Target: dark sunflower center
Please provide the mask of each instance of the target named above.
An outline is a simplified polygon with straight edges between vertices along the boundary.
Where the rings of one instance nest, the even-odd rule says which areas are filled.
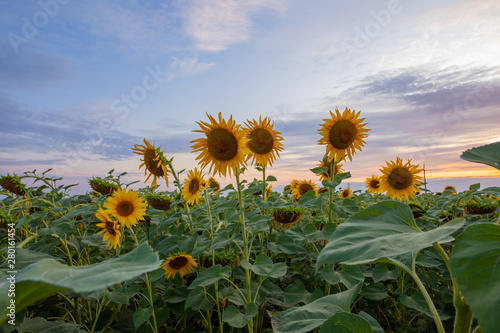
[[[330,142],[334,148],[341,149],[345,149],[349,147],[356,139],[357,131],[356,127],[353,123],[348,120],[341,120],[333,125],[330,131]]]
[[[179,256],[169,262],[169,266],[173,269],[178,269],[182,268],[188,263],[188,259],[187,258],[183,256]]]
[[[311,190],[313,190],[313,187],[309,184],[301,184],[299,187],[299,191],[300,195],[302,195],[306,193]]]
[[[370,187],[375,189],[380,187],[380,183],[379,180],[371,180],[370,183]]]
[[[134,207],[133,204],[127,201],[121,201],[117,206],[117,211],[120,216],[126,216],[130,215],[134,211]]]
[[[105,222],[106,226],[106,229],[108,233],[114,236],[116,236],[116,232],[114,226],[116,225],[112,222],[108,221]]]
[[[158,177],[163,176],[164,176],[164,172],[160,164],[160,167],[158,167],[158,161],[153,160],[157,157],[157,152],[154,150],[149,149],[145,152],[144,157],[144,162],[148,171],[149,171],[154,175]]]
[[[399,167],[395,169],[389,174],[388,181],[389,185],[393,188],[398,190],[402,190],[407,188],[412,185],[413,177],[412,178],[412,174],[408,169],[401,167]]]
[[[218,182],[214,181],[212,181],[209,183],[209,187],[215,189],[219,189],[219,185]]]
[[[188,189],[191,194],[194,194],[198,192],[200,186],[199,185],[199,181],[196,179],[192,179],[189,183],[189,187]]]
[[[349,191],[348,190],[344,190],[342,193],[342,197],[348,197],[349,195]]]
[[[259,128],[254,130],[250,134],[250,139],[248,143],[248,147],[250,148],[253,153],[260,154],[265,154],[270,152],[273,148],[273,144],[274,142],[272,134],[266,129]]]
[[[228,161],[232,159],[237,155],[238,151],[238,142],[236,138],[232,133],[225,129],[219,128],[211,131],[208,135],[207,140],[207,144],[209,152],[214,159],[221,161]]]

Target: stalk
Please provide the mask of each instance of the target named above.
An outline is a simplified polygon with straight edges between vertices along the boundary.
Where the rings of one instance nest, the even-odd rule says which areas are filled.
[[[220,332],[223,333],[223,324],[218,295],[218,282],[215,282],[215,298],[217,309],[218,318],[219,322]],[[211,214],[211,212],[207,190],[204,191],[208,217],[209,218],[210,230],[210,236],[213,242],[213,220]],[[215,264],[215,252],[216,251],[212,250],[212,262],[214,266]]]
[[[394,261],[390,260],[391,263],[397,266],[408,273],[413,278],[417,285],[419,289],[422,293],[434,319],[437,329],[439,333],[446,333],[443,326],[442,322],[433,302],[426,289],[422,282],[414,270],[410,270],[404,265],[398,263]]]
[[[239,170],[235,169],[235,176],[237,184],[239,204],[241,212],[240,215],[240,220],[242,229],[243,243],[244,258],[249,261],[248,237],[245,225],[244,210],[244,202],[242,194],[240,181],[239,177],[240,173]],[[245,269],[246,280],[247,294],[247,304],[251,303],[251,273],[249,269]],[[248,323],[248,329],[250,333],[254,332],[253,331],[253,318]]]
[[[263,180],[263,186],[262,191],[263,201],[266,201],[267,199],[267,194],[266,183],[266,179],[265,166],[262,166]]]
[[[180,195],[182,198],[182,189],[180,181],[173,167],[171,162],[168,163],[169,168],[175,179],[175,183],[176,183],[179,190]],[[193,228],[193,222],[191,214],[189,214],[190,212],[190,208],[188,203],[184,200],[185,204],[185,208],[188,214],[190,230],[194,229]]]
[[[456,310],[454,326],[454,333],[469,333],[471,328],[473,318],[473,314],[470,308],[462,294],[459,289],[455,279],[453,277],[449,265],[449,258],[447,254],[438,242],[433,244],[443,259],[449,272],[452,277],[452,282],[454,298],[454,305]]]
[[[153,331],[156,333],[158,333],[158,329],[155,314],[153,301],[151,284],[150,284],[147,273],[145,273],[144,276],[144,280],[145,280],[148,291],[150,306],[152,307],[152,311]]]

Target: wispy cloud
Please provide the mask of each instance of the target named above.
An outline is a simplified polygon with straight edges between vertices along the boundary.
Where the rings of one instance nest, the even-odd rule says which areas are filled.
[[[188,57],[181,59],[174,57],[172,63],[170,67],[171,70],[177,72],[182,76],[191,76],[203,73],[213,67],[215,64],[214,62],[208,63],[201,61],[196,57]]]
[[[210,1],[190,0],[184,8],[183,14],[185,18],[184,28],[187,35],[191,36],[194,40],[198,49],[215,52],[223,50],[234,44],[243,42],[250,38],[254,26],[251,17],[260,11],[268,9],[277,10],[281,10],[285,4],[280,0],[218,0]]]

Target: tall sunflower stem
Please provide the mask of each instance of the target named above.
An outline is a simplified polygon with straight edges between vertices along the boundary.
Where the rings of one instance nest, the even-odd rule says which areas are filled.
[[[263,179],[263,183],[262,192],[263,201],[266,201],[267,199],[267,195],[266,178],[266,170],[265,166],[262,166]]]
[[[152,320],[153,324],[152,327],[154,332],[157,333],[158,333],[158,330],[156,318],[155,314],[154,307],[152,292],[152,287],[150,282],[149,281],[147,273],[144,274],[144,279],[147,287],[149,299],[149,302],[152,309]]]
[[[329,198],[328,211],[328,215],[329,223],[334,223],[334,213],[332,207],[334,194],[334,190],[332,187],[328,187]],[[335,173],[335,162],[331,159],[330,164],[329,180],[332,181]]]
[[[130,232],[134,240],[134,242],[137,248],[138,244],[139,246],[138,240],[135,234],[135,233],[131,227],[127,229],[130,231]]]
[[[241,212],[240,214],[240,218],[243,240],[243,245],[244,257],[248,262],[250,257],[249,255],[249,251],[248,236],[247,231],[245,226],[244,207],[244,200],[242,194],[240,179],[240,174],[239,170],[235,169],[235,176],[237,184],[238,194],[239,203]],[[251,301],[251,273],[249,269],[245,269],[246,282],[247,296],[247,306]],[[248,323],[248,331],[251,333],[253,332],[253,318]]]
[[[169,168],[175,179],[175,183],[176,183],[179,190],[179,192],[182,198],[182,187],[180,181],[176,172],[175,171],[171,162],[168,163]],[[189,205],[186,200],[184,200],[185,204],[184,207],[185,205],[186,212],[188,213],[189,225],[191,231],[193,228],[193,222],[192,217],[190,213],[190,209]]]
[[[207,208],[207,212],[210,226],[210,237],[213,242],[214,232],[213,225],[213,221],[211,213],[211,210],[209,202],[208,191],[204,190],[206,204]],[[218,282],[215,282],[214,289],[215,287],[215,295],[217,310],[218,318],[219,322],[220,332],[223,333],[223,324],[220,306],[218,292]],[[214,266],[215,264],[215,250],[212,250],[212,262]]]
[[[454,304],[456,312],[455,317],[454,329],[454,333],[469,333],[472,324],[473,314],[466,300],[458,288],[455,278],[452,277],[452,282],[454,299]],[[452,276],[449,264],[449,259],[448,255],[442,247],[438,242],[437,242],[432,245],[436,248],[443,259],[450,274]]]

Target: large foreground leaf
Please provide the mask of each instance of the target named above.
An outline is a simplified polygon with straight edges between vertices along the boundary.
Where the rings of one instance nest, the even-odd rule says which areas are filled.
[[[411,252],[415,253],[437,242],[450,241],[449,235],[458,230],[464,223],[465,219],[455,219],[435,229],[424,232],[418,229],[413,218],[412,212],[409,206],[399,201],[385,201],[374,205],[354,215],[339,226],[335,231],[327,244],[320,254],[317,261],[317,269],[324,264],[341,262],[345,264],[354,265],[373,262],[381,258],[391,257]]]
[[[280,312],[271,315],[272,326],[275,333],[300,333],[307,332],[321,325],[331,317],[338,313],[349,312],[352,302],[359,293],[362,283],[351,289],[340,293],[323,297],[306,305],[300,307],[296,307]]]
[[[161,263],[157,256],[147,244],[143,243],[132,251],[117,258],[110,259],[95,265],[74,267],[63,264],[53,259],[43,259],[26,267],[17,273],[15,277],[16,284],[15,288],[16,312],[39,300],[43,299],[59,291],[69,290],[77,293],[96,291],[137,277],[144,273],[157,269]],[[0,324],[7,319],[7,306],[10,299],[6,297],[0,297]],[[9,280],[3,279],[0,283],[0,295],[8,295],[10,284]]]
[[[496,168],[496,169],[500,170],[500,142],[494,143],[466,150],[462,153],[461,158],[468,161],[486,164]]]
[[[450,263],[452,274],[456,280],[460,289],[465,297],[480,325],[485,333],[492,332],[490,333],[498,332],[498,311],[500,308],[500,225],[488,223],[476,223],[466,228],[457,239],[450,258]]]

